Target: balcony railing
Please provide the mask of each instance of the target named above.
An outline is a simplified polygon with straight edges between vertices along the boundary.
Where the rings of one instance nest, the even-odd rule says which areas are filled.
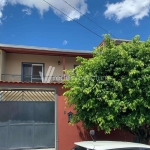
[[[57,82],[62,82],[65,78],[66,80],[66,76],[46,76],[42,77],[42,78],[38,76],[39,77],[31,76],[18,75],[10,74],[3,74],[1,75],[1,79],[2,81],[17,82],[41,82],[45,83],[44,82],[48,83]]]

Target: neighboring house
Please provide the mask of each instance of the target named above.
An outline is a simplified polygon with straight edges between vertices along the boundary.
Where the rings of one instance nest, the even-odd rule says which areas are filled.
[[[119,45],[124,42],[127,43],[133,41],[131,40],[122,39],[110,38],[115,41],[115,45]],[[104,40],[97,46],[105,46],[106,42],[105,44],[105,40]],[[143,42],[145,41],[141,41],[139,42]]]
[[[73,148],[74,142],[78,142],[82,140],[89,140],[89,133],[83,129],[81,122],[73,126],[68,124],[69,118],[68,114],[70,111],[74,112],[72,108],[65,108],[65,99],[63,94],[66,90],[62,88],[63,84],[63,80],[66,76],[64,70],[72,69],[80,64],[76,62],[76,56],[81,56],[85,58],[92,58],[93,56],[91,51],[79,51],[43,48],[29,47],[12,45],[8,45],[0,44],[0,149],[13,149],[50,148],[58,150],[70,150]],[[106,135],[101,131],[99,135],[100,139],[107,140],[128,140],[132,141],[132,137],[129,135],[121,131],[115,131],[110,135]],[[44,82],[46,78],[48,82]]]
[[[115,45],[118,45],[122,43],[122,42],[126,42],[126,43],[131,41],[132,40],[120,39],[113,38],[111,39],[115,41]],[[105,40],[104,40],[97,46],[105,46]]]

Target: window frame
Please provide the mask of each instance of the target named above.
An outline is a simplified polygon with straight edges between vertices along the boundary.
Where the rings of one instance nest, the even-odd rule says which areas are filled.
[[[74,65],[74,69],[78,66],[80,65]]]
[[[74,73],[76,74],[75,68],[79,66],[80,65],[74,65]]]
[[[23,80],[24,78],[24,73],[23,69],[24,65],[27,65],[25,64],[30,65],[31,65],[31,81],[29,82],[33,82],[33,79],[37,79],[39,78],[34,78],[32,77],[33,75],[33,71],[32,73],[33,69],[33,66],[42,66],[42,81],[43,83],[44,77],[45,73],[44,75],[45,71],[45,64],[44,63],[40,63],[36,62],[37,63],[33,62],[22,62],[21,71],[21,81],[24,82]]]

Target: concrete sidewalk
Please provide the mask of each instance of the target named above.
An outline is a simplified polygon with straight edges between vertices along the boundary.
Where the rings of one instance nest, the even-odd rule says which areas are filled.
[[[25,150],[55,150],[55,148],[42,148],[40,149],[22,149]]]

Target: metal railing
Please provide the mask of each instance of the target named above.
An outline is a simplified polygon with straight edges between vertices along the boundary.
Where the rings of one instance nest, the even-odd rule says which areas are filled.
[[[39,76],[35,77],[37,76],[29,76],[25,75],[27,76],[22,75],[8,74],[1,74],[1,79],[2,81],[17,82],[42,82],[40,83],[45,82],[49,83],[54,82],[62,82],[65,78],[66,80],[66,76],[43,76],[43,78],[42,78]]]

